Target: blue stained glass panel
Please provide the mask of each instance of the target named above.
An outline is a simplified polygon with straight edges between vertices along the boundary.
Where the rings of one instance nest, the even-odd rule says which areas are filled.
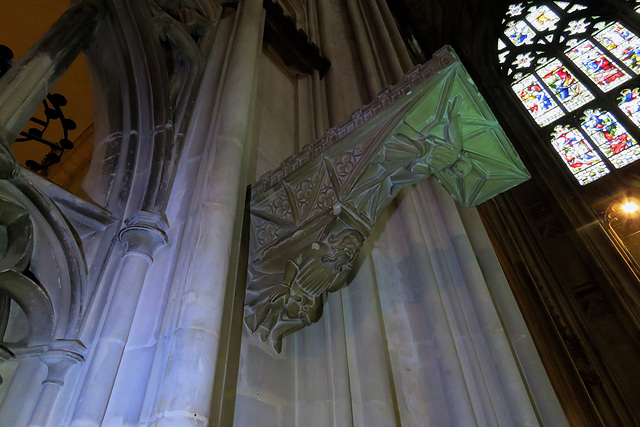
[[[594,97],[586,88],[571,72],[566,69],[558,59],[554,59],[536,70],[538,74],[557,97],[568,110],[572,111],[581,106],[594,99]]]
[[[519,4],[513,4],[508,7],[508,11],[505,13],[509,16],[514,17],[520,15],[524,11],[524,7],[521,3]]]
[[[640,159],[640,148],[634,139],[610,112],[602,111],[599,109],[590,109],[585,111],[582,121],[582,127],[587,133],[596,143],[601,152],[611,161],[616,168],[620,168]]]
[[[505,34],[509,39],[515,46],[520,46],[524,44],[532,44],[535,36],[535,32],[523,21],[509,22],[505,31]]]
[[[616,22],[610,25],[598,33],[594,34],[594,38],[610,51],[627,66],[637,73],[640,73],[640,39],[628,30],[621,24]]]
[[[568,58],[573,62],[595,83],[605,92],[614,88],[631,78],[628,74],[621,70],[614,62],[589,40],[585,40],[580,42],[574,47],[564,52]]]
[[[587,184],[605,175],[610,172],[600,156],[590,145],[585,139],[584,135],[578,130],[569,126],[556,126],[551,136],[553,146],[571,172],[581,185]]]
[[[636,125],[640,127],[640,88],[635,88],[633,89],[624,89],[621,93],[621,97],[618,98],[619,102],[619,106],[622,110]]]
[[[545,125],[564,115],[562,110],[549,94],[542,83],[539,82],[534,75],[528,74],[522,79],[512,84],[512,88],[537,123],[541,126]]]

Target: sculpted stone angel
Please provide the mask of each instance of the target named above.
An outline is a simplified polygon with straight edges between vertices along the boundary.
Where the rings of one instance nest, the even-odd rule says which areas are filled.
[[[365,238],[360,232],[352,229],[346,229],[321,241],[316,241],[298,253],[294,259],[288,260],[280,283],[267,288],[248,304],[245,321],[251,332],[257,332],[262,341],[270,341],[275,351],[280,353],[284,336],[288,335],[319,320],[322,313],[323,300],[329,292],[334,292],[345,286],[349,274],[353,267],[353,263]]]

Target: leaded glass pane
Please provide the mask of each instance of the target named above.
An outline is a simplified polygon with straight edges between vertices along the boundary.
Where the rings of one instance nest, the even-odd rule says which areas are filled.
[[[589,25],[585,18],[582,18],[582,19],[574,21],[570,21],[565,31],[567,31],[572,35],[578,34],[586,32],[588,25]]]
[[[536,64],[539,65],[543,65],[549,61],[549,58],[545,57],[539,57],[537,60]]]
[[[631,78],[628,74],[623,71],[605,54],[589,40],[585,40],[564,53],[595,83],[605,92],[614,88]]]
[[[581,106],[594,99],[594,97],[586,88],[571,72],[566,69],[558,59],[554,59],[536,70],[538,74],[568,110],[572,111]]]
[[[580,5],[575,5],[567,11],[569,12],[567,13],[573,13],[573,12],[586,9],[586,6]]]
[[[566,9],[566,8],[569,4],[568,2],[558,1],[554,2],[562,9]]]
[[[627,66],[637,73],[640,73],[640,39],[624,27],[621,23],[616,22],[599,32],[594,34],[594,38],[610,51]]]
[[[498,55],[499,62],[502,64],[506,61],[506,58],[509,53],[509,51],[505,51]]]
[[[555,120],[564,114],[562,110],[552,98],[544,87],[533,75],[529,74],[512,85],[513,90],[517,94],[521,101],[528,110],[536,122],[541,126],[543,126]]]
[[[594,24],[593,28],[598,31],[603,29],[607,27],[607,26],[611,24],[612,23],[603,22],[599,22],[595,24]]]
[[[525,44],[532,44],[535,36],[535,32],[523,21],[518,21],[516,22],[509,22],[505,31],[505,34],[514,45],[519,46]]]
[[[585,115],[582,119],[582,127],[595,142],[602,153],[607,156],[616,168],[620,168],[640,158],[640,147],[633,138],[611,113],[607,112],[603,112],[599,109],[589,110],[585,110]]]
[[[526,17],[527,21],[538,31],[543,31],[552,30],[556,28],[556,23],[560,20],[559,16],[546,6],[534,6],[529,9],[530,13]]]
[[[626,115],[638,126],[640,126],[640,88],[635,88],[633,89],[624,89],[621,93],[621,97],[617,99],[620,101],[619,106]]]
[[[506,46],[502,40],[500,39],[498,39],[498,50],[502,50],[502,49],[506,48]]]
[[[516,56],[516,60],[512,63],[512,65],[516,65],[516,68],[521,68],[528,67],[531,65],[534,58],[531,57],[531,54],[532,53],[528,52],[524,54],[519,54]]]
[[[597,179],[609,173],[609,169],[605,165],[600,156],[590,145],[579,130],[566,126],[556,126],[551,136],[553,146],[569,169],[582,186]]]
[[[507,12],[505,13],[509,16],[514,17],[520,15],[524,11],[524,7],[521,3],[519,4],[514,4],[510,5]]]

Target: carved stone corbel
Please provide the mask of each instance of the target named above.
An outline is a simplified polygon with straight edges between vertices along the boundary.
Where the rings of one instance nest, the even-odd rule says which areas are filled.
[[[527,171],[454,52],[449,48],[443,48],[427,63],[408,73],[400,83],[381,92],[376,100],[354,113],[349,121],[328,131],[324,138],[304,148],[301,153],[288,159],[276,170],[268,173],[251,188],[251,231],[245,324],[264,341],[269,341],[278,353],[281,349],[283,337],[320,319],[323,302],[327,295],[347,285],[358,251],[382,212],[401,189],[434,175],[457,202],[466,207],[474,206],[530,178]]]

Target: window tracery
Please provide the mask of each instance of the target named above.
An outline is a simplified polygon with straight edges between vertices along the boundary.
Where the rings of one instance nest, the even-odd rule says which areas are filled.
[[[533,119],[548,137],[553,147],[580,185],[585,185],[640,159],[640,147],[637,142],[640,135],[640,36],[619,20],[594,15],[586,5],[570,1],[526,1],[509,5],[503,20],[503,33],[497,40],[498,62],[513,91]],[[630,3],[633,11],[640,13],[640,0]]]

